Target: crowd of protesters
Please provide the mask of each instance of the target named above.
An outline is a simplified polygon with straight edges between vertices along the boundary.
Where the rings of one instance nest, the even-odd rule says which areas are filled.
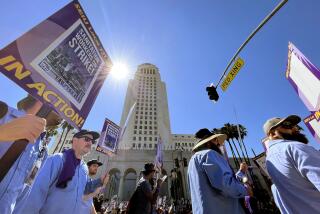
[[[190,214],[192,210],[190,201],[185,199],[181,199],[174,202],[170,200],[165,196],[163,197],[159,197],[155,206],[155,208],[153,212],[155,214],[167,214],[171,213],[171,214],[175,213],[176,214]],[[98,205],[98,207],[95,207],[97,213],[105,214],[110,213],[114,213],[118,214],[125,213],[129,213],[128,207],[129,201],[119,201],[116,196],[112,199],[110,201],[101,197],[100,201],[102,201],[101,205]]]
[[[47,156],[45,131],[60,124],[62,119],[53,111],[48,112],[44,118],[38,117],[37,112],[41,109],[42,104],[29,95],[17,104],[17,110],[0,101],[0,211],[5,214],[36,213],[58,214],[71,213],[117,213],[140,214],[171,213],[185,214],[222,213],[263,213],[259,207],[259,199],[262,194],[257,188],[253,181],[254,177],[248,173],[248,167],[247,163],[242,163],[239,170],[235,173],[221,150],[227,137],[225,134],[214,134],[207,129],[201,129],[195,134],[199,140],[192,150],[193,154],[188,165],[188,183],[191,194],[191,204],[186,200],[182,199],[173,201],[167,198],[159,197],[159,190],[166,177],[161,175],[153,163],[146,163],[142,172],[142,176],[138,182],[136,188],[129,201],[120,202],[114,198],[106,202],[101,193],[108,183],[109,177],[108,173],[104,173],[101,177],[93,179],[102,163],[97,160],[92,160],[86,163],[83,160],[83,156],[89,153],[92,145],[100,137],[98,132],[87,130],[80,130],[72,136],[72,148],[59,153]],[[308,139],[301,133],[298,124],[301,120],[297,115],[291,115],[284,118],[272,118],[266,121],[263,127],[265,135],[264,142],[266,146],[266,167],[273,183],[271,189],[275,203],[281,213],[319,213],[320,207],[320,152],[308,145]],[[25,139],[26,144],[21,143],[21,139]]]
[[[301,133],[298,124],[302,119],[294,114],[284,118],[272,118],[266,121],[263,127],[265,135],[264,143],[266,147],[266,167],[273,183],[271,188],[274,199],[279,211],[275,210],[273,213],[281,212],[282,213],[319,213],[320,207],[320,152],[308,144],[308,139]],[[254,187],[247,175],[247,167],[245,163],[241,164],[239,171],[235,174],[227,161],[224,157],[220,148],[222,147],[227,137],[225,134],[213,134],[207,129],[201,129],[196,133],[196,137],[200,138],[199,142],[192,148],[194,153],[189,163],[188,172],[188,177],[191,194],[192,204],[192,213],[199,214],[210,212],[215,213],[262,213],[257,206],[256,196],[254,193]]]

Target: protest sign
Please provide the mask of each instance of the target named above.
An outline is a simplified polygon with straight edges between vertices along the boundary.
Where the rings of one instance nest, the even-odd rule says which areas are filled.
[[[266,163],[266,153],[264,152],[258,155],[253,158],[252,158],[254,162],[264,175],[270,177],[267,170]]]
[[[289,43],[288,64],[286,74],[287,78],[294,88],[296,92],[307,108],[312,114],[320,109],[320,70],[315,66],[291,43]]]
[[[320,120],[319,122],[320,116],[320,111],[318,111],[313,114],[312,114],[304,119],[304,122],[306,126],[309,130],[314,138],[316,139],[319,144],[320,142]]]
[[[103,126],[101,134],[96,150],[103,153],[109,155],[113,155],[110,153],[115,153],[117,149],[119,141],[121,130],[120,126],[119,126],[110,120],[109,119],[105,119],[105,122]]]
[[[63,118],[76,128],[81,128],[87,116],[112,65],[111,61],[98,38],[81,6],[78,1],[73,1],[36,26],[0,51],[0,71],[34,97],[51,107]]]

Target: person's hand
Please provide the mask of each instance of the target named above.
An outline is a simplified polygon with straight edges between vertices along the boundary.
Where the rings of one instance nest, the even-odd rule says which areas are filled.
[[[94,192],[94,196],[100,195],[99,194],[101,191],[102,187],[100,187],[96,188],[96,190]]]
[[[157,187],[160,187],[162,185],[163,181],[162,179],[158,179],[157,182]]]
[[[46,120],[42,118],[32,115],[28,114],[21,117],[11,120],[11,121],[0,126],[0,142],[5,142],[10,141],[10,142],[22,139],[27,139],[30,143],[34,143],[36,139],[40,136],[41,133],[45,131],[46,124]]]
[[[101,180],[103,184],[102,186],[105,187],[107,184],[109,180],[109,176],[110,178],[109,173],[104,174],[106,175],[101,176]]]

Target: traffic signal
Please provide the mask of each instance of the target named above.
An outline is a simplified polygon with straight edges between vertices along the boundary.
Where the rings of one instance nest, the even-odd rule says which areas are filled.
[[[218,94],[215,86],[211,85],[211,86],[206,87],[206,91],[208,92],[209,99],[211,100],[218,101],[219,97],[219,96]]]
[[[175,167],[179,168],[180,166],[179,165],[179,161],[176,157],[176,159],[174,159]]]

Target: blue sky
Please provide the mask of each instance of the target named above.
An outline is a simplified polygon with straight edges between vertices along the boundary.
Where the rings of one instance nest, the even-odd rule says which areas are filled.
[[[210,102],[204,88],[212,82],[216,83],[231,57],[246,38],[260,22],[280,1],[268,0],[255,1],[249,0],[201,0],[197,1],[187,0],[163,0],[159,1],[141,0],[134,1],[126,0],[79,0],[83,7],[103,45],[113,61],[122,61],[127,63],[132,77],[138,65],[146,62],[154,64],[160,69],[161,79],[166,82],[172,133],[192,134],[201,128],[221,127],[225,122],[236,123],[233,108],[237,109],[238,121],[248,129],[248,137],[244,140],[251,153],[251,147],[258,153],[263,151],[260,140],[263,136],[262,125],[270,117],[297,114],[304,118],[310,114],[285,77],[289,41],[293,42],[315,65],[320,65],[319,53],[320,47],[319,12],[320,2],[314,0],[296,1],[290,0],[250,42],[240,55],[246,63],[225,94],[219,88],[220,100],[216,103]],[[61,0],[34,0],[26,1],[10,0],[1,3],[0,12],[0,48],[4,47],[71,1]],[[105,117],[119,123],[122,111],[128,80],[117,81],[112,78],[107,78],[88,117],[84,127],[100,131]],[[26,94],[3,75],[0,75],[0,97],[12,106]],[[302,125],[312,145],[319,149],[320,145],[311,137],[306,127]]]

